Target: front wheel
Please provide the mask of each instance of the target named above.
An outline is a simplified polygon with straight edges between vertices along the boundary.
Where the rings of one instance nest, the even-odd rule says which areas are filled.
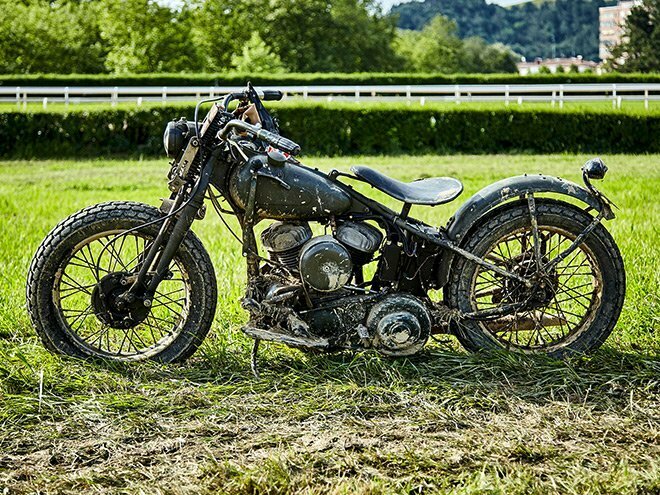
[[[625,272],[621,254],[612,237],[602,225],[598,225],[577,249],[544,275],[543,283],[531,290],[523,284],[462,258],[458,259],[453,268],[450,281],[445,290],[445,301],[465,314],[525,303],[525,310],[486,321],[466,320],[459,323],[456,333],[461,343],[470,351],[501,348],[528,353],[541,353],[560,358],[594,351],[603,343],[615,326],[623,305],[625,293]],[[530,212],[526,200],[508,205],[496,210],[470,234],[463,247],[479,257],[525,278],[533,275],[537,266]],[[538,236],[542,266],[546,264],[568,248],[574,240],[592,221],[592,217],[575,206],[555,200],[537,199]]]
[[[137,272],[146,252],[159,230],[160,222],[123,235],[126,231],[162,217],[162,213],[154,207],[134,202],[109,202],[88,207],[70,216],[55,227],[42,242],[31,263],[27,285],[27,307],[33,325],[45,346],[54,352],[80,357],[94,357],[122,361],[153,359],[164,362],[181,361],[192,355],[209,331],[216,307],[217,293],[214,271],[209,257],[199,239],[191,231],[185,238],[171,263],[166,279],[161,282],[153,299],[145,303],[140,299],[126,306],[117,304],[117,297],[126,290],[128,277]]]

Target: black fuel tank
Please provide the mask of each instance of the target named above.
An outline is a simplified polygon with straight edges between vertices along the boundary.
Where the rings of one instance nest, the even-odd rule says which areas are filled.
[[[321,218],[346,212],[351,207],[351,198],[347,193],[323,175],[305,167],[286,162],[280,165],[270,165],[266,155],[255,155],[245,165],[234,170],[230,176],[229,187],[231,197],[235,204],[244,210],[248,200],[252,171],[257,170],[256,210],[259,217],[282,220],[300,220]]]

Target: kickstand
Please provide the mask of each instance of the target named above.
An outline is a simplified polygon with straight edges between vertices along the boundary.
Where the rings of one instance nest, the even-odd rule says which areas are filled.
[[[257,355],[260,342],[260,339],[256,338],[253,345],[251,353],[251,368],[254,375],[257,379],[260,379],[260,375],[257,366]]]

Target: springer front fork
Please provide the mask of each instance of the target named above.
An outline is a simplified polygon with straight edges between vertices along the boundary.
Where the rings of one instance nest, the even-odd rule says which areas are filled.
[[[185,237],[188,233],[194,220],[199,218],[199,214],[203,207],[205,194],[209,184],[211,174],[215,161],[213,156],[204,167],[199,178],[188,193],[183,186],[178,192],[174,200],[163,202],[170,205],[168,211],[156,237],[145,253],[138,272],[127,278],[130,288],[119,297],[126,302],[132,302],[138,299],[142,299],[145,306],[150,306],[153,296],[162,280],[167,276],[172,261]]]

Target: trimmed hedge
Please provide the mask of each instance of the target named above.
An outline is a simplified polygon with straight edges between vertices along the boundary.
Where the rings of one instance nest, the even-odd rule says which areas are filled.
[[[0,75],[0,86],[214,86],[243,86],[249,79],[254,85],[271,86],[312,85],[370,85],[393,84],[415,85],[426,84],[485,84],[489,83],[510,84],[549,84],[642,82],[651,83],[660,83],[660,74],[627,74],[609,73],[601,75],[591,74],[554,74],[521,76],[516,74],[429,74],[407,73],[322,73],[260,74],[219,73],[215,74],[136,74],[120,75],[98,74],[68,74]]]
[[[581,110],[496,109],[492,110],[456,107],[449,110],[399,105],[364,106],[297,105],[287,105],[272,110],[280,120],[283,134],[301,144],[304,153],[329,155],[382,154],[531,152],[540,153],[571,152],[624,152],[629,153],[660,152],[660,113],[630,113]],[[65,113],[44,112],[32,113],[12,112],[0,114],[0,158],[16,158],[95,157],[106,156],[162,156],[162,132],[167,121],[182,115],[192,117],[192,108],[178,106],[136,110],[81,111]]]

